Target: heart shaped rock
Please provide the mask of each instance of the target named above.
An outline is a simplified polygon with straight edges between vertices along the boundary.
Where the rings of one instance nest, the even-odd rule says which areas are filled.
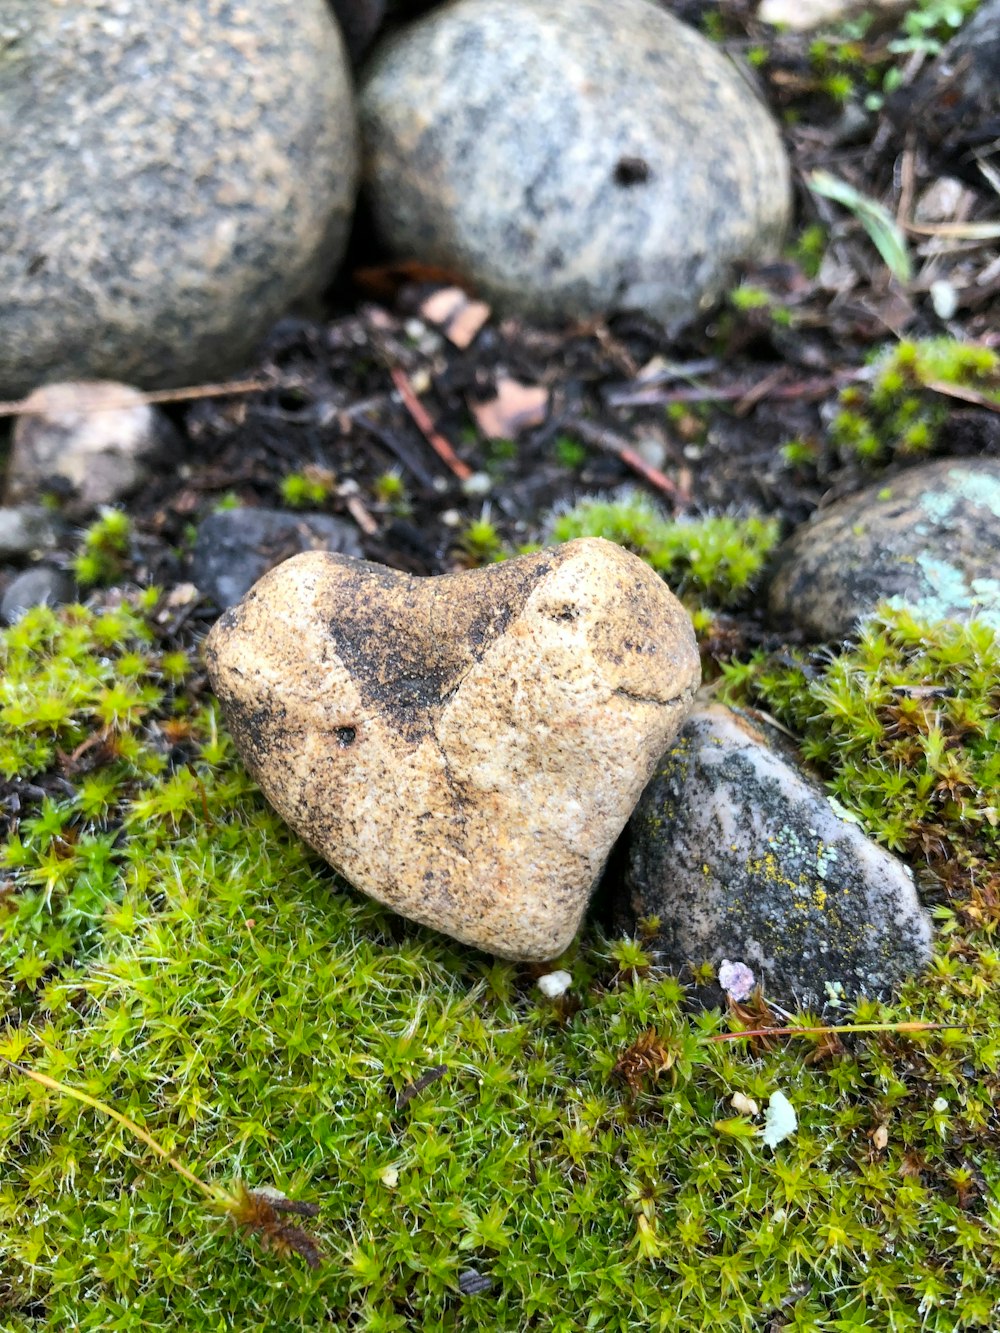
[[[657,576],[637,557],[602,539],[584,539],[483,569],[424,579],[326,551],[304,553],[276,567],[216,623],[205,645],[211,677],[241,755],[273,807],[352,884],[401,914],[503,957],[546,961],[571,942],[603,864],[661,755],[685,719],[700,678],[699,658],[688,614]]]

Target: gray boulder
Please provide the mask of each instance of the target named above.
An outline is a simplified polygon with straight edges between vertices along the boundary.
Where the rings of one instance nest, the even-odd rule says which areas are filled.
[[[261,0],[235,6],[227,0],[191,0],[181,5],[129,0],[0,0],[0,140],[3,144],[0,207],[0,397],[15,397],[50,379],[115,377],[147,387],[204,380],[240,365],[272,321],[299,295],[323,281],[342,256],[354,200],[357,151],[350,79],[340,32],[324,0]]]
[[[996,557],[1000,544],[1000,461],[982,458],[944,460],[916,467],[830,506],[798,529],[778,551],[768,597],[772,614],[789,618],[816,639],[843,639],[883,601],[930,621],[981,619],[1000,630],[1000,580]]]
[[[872,841],[827,798],[821,786],[776,745],[774,738],[747,716],[719,705],[698,707],[665,756],[637,806],[627,831],[627,881],[631,910],[638,916],[660,918],[657,941],[667,964],[682,972],[687,965],[741,963],[749,967],[768,995],[787,1004],[817,1007],[837,992],[847,996],[884,994],[926,964],[932,931],[907,866]]]
[[[691,316],[721,292],[739,264],[769,255],[779,246],[790,214],[789,168],[776,126],[737,69],[705,39],[647,0],[456,0],[412,25],[377,48],[360,92],[366,179],[378,228],[391,249],[462,273],[500,308],[548,319],[578,318],[639,308],[668,323]]]

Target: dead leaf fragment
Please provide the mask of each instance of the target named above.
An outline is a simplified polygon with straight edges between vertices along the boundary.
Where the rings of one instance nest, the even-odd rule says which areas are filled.
[[[447,287],[433,293],[420,307],[420,313],[425,320],[439,327],[452,344],[462,350],[468,347],[490,317],[491,309],[485,302],[470,299],[460,287]]]
[[[470,408],[482,433],[489,439],[512,439],[524,431],[543,422],[548,412],[549,396],[548,390],[541,386],[529,386],[504,376],[496,381],[496,398],[483,403],[470,402]]]
[[[886,1125],[880,1123],[871,1134],[871,1139],[873,1147],[876,1151],[880,1152],[884,1151],[888,1143],[888,1130]]]

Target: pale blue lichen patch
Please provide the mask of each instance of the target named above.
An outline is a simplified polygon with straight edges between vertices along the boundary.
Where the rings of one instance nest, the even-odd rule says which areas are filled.
[[[967,578],[960,568],[949,561],[923,553],[915,558],[923,579],[923,587],[886,599],[890,609],[907,611],[919,618],[931,621],[975,617],[996,629],[1000,629],[1000,580],[980,577]]]

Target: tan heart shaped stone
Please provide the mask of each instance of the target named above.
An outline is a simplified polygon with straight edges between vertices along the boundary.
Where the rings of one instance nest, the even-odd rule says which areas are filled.
[[[261,579],[238,606],[222,615],[205,642],[209,671],[240,753],[272,805],[296,831],[355,886],[402,914],[499,956],[547,961],[570,944],[595,881],[662,753],[685,719],[701,674],[690,617],[660,579],[638,558],[606,540],[585,539],[479,570],[423,579],[343,556],[314,551],[289,559]]]

